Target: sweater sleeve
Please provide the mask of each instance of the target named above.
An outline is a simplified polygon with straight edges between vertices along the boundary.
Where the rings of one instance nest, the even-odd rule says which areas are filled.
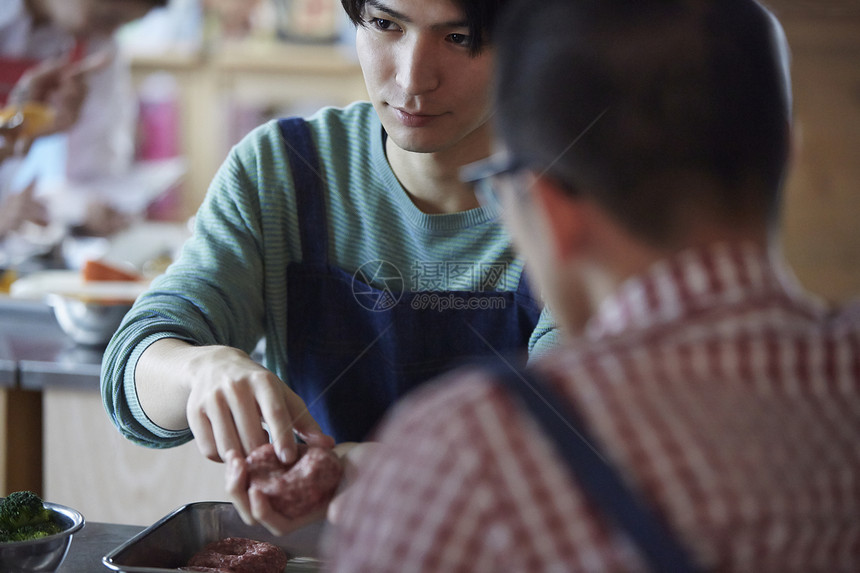
[[[157,340],[168,337],[181,339],[196,345],[229,345],[250,352],[262,336],[264,329],[263,273],[260,202],[252,177],[234,149],[215,177],[195,220],[195,228],[176,262],[138,299],[109,344],[103,359],[101,386],[103,403],[115,426],[129,439],[142,445],[159,448],[170,447],[189,441],[192,437],[190,431],[169,431],[155,425],[140,408],[134,384],[134,374],[138,358],[148,346]]]
[[[529,364],[547,354],[559,345],[560,341],[560,332],[548,308],[544,307],[539,319],[538,323],[533,331],[528,344]]]

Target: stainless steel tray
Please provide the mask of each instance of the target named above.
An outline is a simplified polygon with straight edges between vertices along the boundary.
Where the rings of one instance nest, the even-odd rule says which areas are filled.
[[[160,573],[174,570],[186,565],[191,556],[208,543],[227,537],[244,537],[271,543],[283,549],[291,557],[284,572],[313,572],[321,570],[321,564],[317,559],[317,546],[323,522],[310,525],[285,536],[277,537],[261,526],[248,526],[241,519],[232,504],[224,502],[195,502],[178,508],[103,557],[102,562],[107,568],[124,573]]]

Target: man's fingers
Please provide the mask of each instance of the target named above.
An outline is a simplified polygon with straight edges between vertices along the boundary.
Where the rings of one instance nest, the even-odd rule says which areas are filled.
[[[323,433],[322,429],[310,413],[304,401],[297,394],[290,392],[287,396],[287,405],[290,411],[292,419],[292,431],[301,438],[310,446],[314,446],[326,448],[334,448],[335,442],[333,438]]]
[[[267,427],[269,435],[280,460],[285,463],[291,463],[295,458],[297,450],[292,431],[293,421],[292,412],[288,404],[288,396],[293,393],[276,377],[272,374],[267,372],[267,377],[255,384],[255,392],[260,414]]]
[[[359,443],[342,443],[335,446],[334,453],[340,458],[344,469],[342,478],[338,488],[327,510],[327,520],[336,525],[342,520],[342,507],[345,499],[344,495],[348,488],[356,478],[362,465],[368,462],[369,456],[379,451],[380,444],[373,442],[363,442]]]
[[[292,463],[295,459],[297,452],[294,434],[302,438],[308,445],[329,448],[334,447],[334,439],[324,434],[320,427],[310,414],[303,400],[291,390],[285,388],[279,380],[275,385],[267,387],[267,392],[260,396],[261,412],[268,427],[275,450],[280,460],[284,463]]]
[[[325,509],[319,509],[307,515],[294,519],[290,519],[277,512],[271,505],[265,494],[255,487],[251,487],[248,492],[249,499],[254,518],[256,522],[261,524],[272,533],[279,536],[289,533],[309,524],[320,520],[325,517]]]
[[[242,519],[247,525],[255,525],[257,521],[253,518],[248,493],[248,479],[247,468],[244,460],[236,450],[229,450],[226,455],[226,489],[233,502],[234,506]]]
[[[247,384],[238,384],[231,387],[231,392],[227,394],[227,399],[235,426],[245,455],[249,453],[254,449],[268,442],[268,438],[260,420],[260,412],[261,408],[258,404],[257,397]]]
[[[215,461],[220,461],[216,441],[208,418],[203,412],[189,409],[187,413],[187,421],[198,448],[202,455],[208,459]]]
[[[242,451],[244,450],[241,439],[238,433],[232,413],[226,400],[221,396],[216,394],[211,400],[207,410],[217,446],[219,461],[223,461],[228,451],[233,450]]]
[[[242,444],[236,431],[233,418],[226,400],[219,392],[207,397],[205,404],[193,406],[193,401],[189,400],[186,416],[190,429],[198,443],[198,448],[204,456],[211,460],[218,462],[223,462],[228,451],[232,450],[243,451]]]
[[[314,447],[318,447],[326,449],[332,449],[335,445],[335,441],[333,437],[323,433],[319,426],[316,426],[317,429],[311,432],[296,430],[296,434],[309,446]]]
[[[342,507],[344,502],[344,497],[339,494],[334,496],[327,508],[326,517],[330,524],[339,525],[342,519],[343,515]]]
[[[260,490],[255,487],[251,487],[248,491],[248,496],[251,509],[254,517],[257,522],[265,526],[268,530],[276,535],[282,535],[290,531],[290,521],[275,511],[271,506],[267,497]]]

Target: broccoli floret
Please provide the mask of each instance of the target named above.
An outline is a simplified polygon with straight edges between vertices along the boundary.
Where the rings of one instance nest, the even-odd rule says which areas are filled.
[[[61,526],[54,522],[48,522],[39,524],[24,526],[9,534],[7,541],[21,541],[37,539],[58,533],[63,530]]]
[[[27,491],[13,492],[0,503],[0,541],[17,541],[41,537],[55,533],[61,529],[52,518],[52,513],[35,493]]]
[[[8,531],[13,531],[22,527],[51,521],[51,512],[44,506],[43,502],[35,493],[28,491],[21,491],[12,493],[0,503],[0,527]]]

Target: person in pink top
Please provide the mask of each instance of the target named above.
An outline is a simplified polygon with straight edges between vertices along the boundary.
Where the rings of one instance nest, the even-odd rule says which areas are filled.
[[[166,6],[168,0],[3,0],[0,16],[0,109],[15,110],[27,102],[47,106],[53,118],[34,133],[27,132],[16,114],[0,122],[0,239],[29,222],[46,225],[51,217],[47,206],[27,181],[19,181],[18,173],[34,138],[63,132],[67,137],[64,171],[70,180],[82,185],[96,178],[117,175],[128,170],[133,160],[135,127],[137,115],[135,95],[128,63],[120,55],[113,35],[120,26],[142,17],[154,8]],[[108,235],[127,225],[126,218],[97,198],[82,197],[77,208],[58,213],[63,223],[80,227],[79,231],[90,234]]]
[[[780,251],[779,209],[790,156],[791,98],[787,44],[777,19],[755,0],[549,0],[539,3],[515,0],[493,36],[497,51],[496,115],[497,155],[465,171],[464,178],[477,181],[485,201],[497,202],[535,281],[568,337],[563,347],[523,368],[511,357],[458,370],[410,395],[392,412],[375,436],[381,445],[368,453],[356,478],[331,507],[325,554],[329,571],[417,572],[584,571],[858,571],[860,560],[860,305],[832,309],[799,286]]]

